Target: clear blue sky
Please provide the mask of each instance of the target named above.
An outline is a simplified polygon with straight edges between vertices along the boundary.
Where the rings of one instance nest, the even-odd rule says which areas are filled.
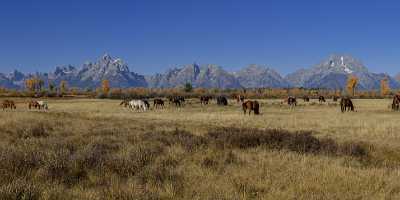
[[[16,68],[26,72],[48,71],[59,65],[71,64],[79,66],[86,61],[93,61],[107,52],[116,57],[120,57],[128,63],[132,71],[147,74],[164,71],[171,65],[197,62],[201,64],[208,63],[218,64],[229,70],[234,70],[249,64],[266,64],[285,74],[299,68],[312,66],[332,53],[343,53],[350,54],[362,60],[373,72],[386,72],[393,74],[400,72],[400,1],[348,0],[325,1],[319,0],[259,0],[244,1],[204,0],[158,0],[120,0],[116,1],[94,0],[3,0],[0,7],[0,72],[8,72]]]

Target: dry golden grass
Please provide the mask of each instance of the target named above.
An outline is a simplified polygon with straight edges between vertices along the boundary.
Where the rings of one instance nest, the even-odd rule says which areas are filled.
[[[390,111],[388,107],[390,100],[354,100],[357,112],[351,113],[341,113],[339,107],[332,102],[321,105],[314,100],[309,103],[302,103],[294,110],[280,104],[279,100],[261,100],[261,116],[244,116],[237,102],[230,102],[230,106],[220,107],[214,104],[202,107],[196,99],[190,100],[184,108],[177,108],[170,106],[162,110],[153,110],[143,113],[134,112],[119,106],[119,101],[86,99],[58,100],[49,100],[50,111],[28,111],[24,99],[17,99],[17,111],[0,111],[0,132],[0,199],[400,199],[400,136],[400,113]],[[298,131],[310,132],[313,136],[297,137]],[[217,139],[211,135],[219,135],[223,138]],[[327,147],[334,144],[334,150]],[[307,150],[309,144],[313,145]]]

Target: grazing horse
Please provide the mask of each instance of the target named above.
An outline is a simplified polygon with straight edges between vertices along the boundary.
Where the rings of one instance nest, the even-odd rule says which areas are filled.
[[[228,105],[228,101],[226,97],[222,96],[218,96],[220,97],[217,97],[217,105],[226,106]]]
[[[145,104],[148,109],[150,109],[150,104],[148,100],[142,100]]]
[[[333,95],[333,102],[337,102],[339,97],[335,95],[334,97]]]
[[[28,104],[29,111],[30,110],[34,108],[35,109],[39,109],[39,105],[37,101],[30,101]]]
[[[326,102],[325,97],[321,95],[320,97],[319,95],[319,103],[322,104],[324,102]]]
[[[343,97],[343,99],[342,97],[340,103],[341,107],[341,111],[343,112],[348,111],[354,111],[354,106],[352,101],[351,98],[347,97]]]
[[[393,98],[392,106],[392,110],[397,111],[399,111],[400,107],[400,94],[396,94]]]
[[[141,111],[147,111],[149,108],[147,103],[146,105],[146,102],[142,100],[133,100],[129,102],[129,108]]]
[[[297,101],[296,97],[290,96],[287,98],[287,102],[290,107],[294,107],[297,106]]]
[[[256,115],[260,114],[259,109],[259,105],[258,101],[249,101],[251,100],[247,101],[242,104],[242,109],[243,107],[244,114],[246,114],[246,111],[249,110],[249,116],[251,113],[251,111],[254,111],[254,115]]]
[[[48,110],[48,103],[45,101],[37,101],[37,103],[39,107],[38,106],[39,110],[43,109]]]
[[[1,106],[3,110],[8,109],[12,109],[10,110],[16,109],[16,106],[14,101],[8,100],[4,100],[1,105]]]
[[[160,108],[164,108],[164,101],[161,99],[154,99],[153,102],[153,107],[157,109],[157,108],[162,107]]]
[[[126,99],[124,100],[120,103],[120,106],[128,107],[129,105],[129,100]]]
[[[200,98],[200,102],[202,105],[206,105],[210,103],[209,102],[212,98],[212,96],[201,96]]]
[[[181,107],[183,104],[184,106],[185,98],[181,96],[176,96],[174,97],[169,97],[169,104],[173,104],[177,107]]]
[[[310,100],[311,99],[307,96],[304,96],[303,98],[304,102],[309,102]]]

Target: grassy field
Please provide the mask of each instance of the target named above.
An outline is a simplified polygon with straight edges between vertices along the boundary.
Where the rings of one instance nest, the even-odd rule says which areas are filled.
[[[0,111],[0,199],[400,199],[400,113],[389,110],[390,100],[354,100],[357,112],[351,113],[341,113],[338,105],[330,101],[320,106],[315,99],[308,103],[302,103],[294,109],[290,109],[278,100],[261,100],[261,116],[244,115],[239,105],[232,101],[228,107],[219,107],[214,103],[202,107],[197,99],[190,100],[185,107],[177,108],[167,105],[165,109],[138,113],[119,106],[120,101],[87,99],[49,100],[50,111],[28,111],[25,99],[16,99],[18,108],[14,111]]]

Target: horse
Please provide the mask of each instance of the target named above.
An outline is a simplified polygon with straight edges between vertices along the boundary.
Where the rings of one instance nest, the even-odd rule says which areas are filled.
[[[141,111],[147,111],[149,108],[147,103],[146,105],[146,102],[142,100],[131,100],[129,103],[129,108]]]
[[[400,94],[396,94],[393,98],[392,106],[392,110],[397,111],[400,109]]]
[[[39,109],[39,105],[37,101],[30,101],[28,104],[29,111],[30,110],[34,108],[35,109]]]
[[[352,101],[350,97],[342,97],[340,103],[341,107],[341,111],[343,112],[348,111],[354,111],[354,106]]]
[[[162,107],[160,108],[164,108],[164,101],[161,99],[154,99],[153,102],[153,107],[157,109],[157,108]]]
[[[37,101],[38,106],[39,110],[43,109],[48,110],[48,103],[45,101]]]
[[[145,104],[148,109],[150,109],[150,102],[149,104],[148,100],[142,100]]]
[[[258,115],[260,114],[259,109],[259,105],[258,101],[251,101],[249,100],[247,101],[243,103],[242,102],[242,107],[245,115],[246,115],[246,111],[249,110],[249,116],[251,113],[251,111],[254,111],[254,115]]]
[[[307,96],[304,96],[303,98],[304,102],[309,102],[310,100],[311,99]]]
[[[338,96],[333,96],[333,102],[337,102],[339,98]]]
[[[326,102],[325,97],[321,95],[322,96],[319,96],[318,100],[319,98],[319,103],[322,104],[324,102]]]
[[[290,96],[287,98],[287,102],[290,107],[294,107],[297,106],[297,101],[296,97]]]
[[[124,106],[125,108],[129,106],[129,100],[126,99],[124,100],[120,103],[120,106]]]
[[[200,102],[202,105],[206,105],[210,103],[209,102],[212,98],[212,96],[201,96],[200,98]]]
[[[222,96],[218,96],[220,97],[217,97],[217,105],[226,106],[228,105],[228,101],[226,97]]]
[[[12,109],[10,110],[16,109],[16,106],[14,101],[8,100],[4,100],[1,105],[1,106],[3,110],[8,109]]]
[[[185,98],[181,96],[176,96],[174,97],[169,97],[169,104],[173,104],[177,107],[181,107],[183,104],[184,106]]]

